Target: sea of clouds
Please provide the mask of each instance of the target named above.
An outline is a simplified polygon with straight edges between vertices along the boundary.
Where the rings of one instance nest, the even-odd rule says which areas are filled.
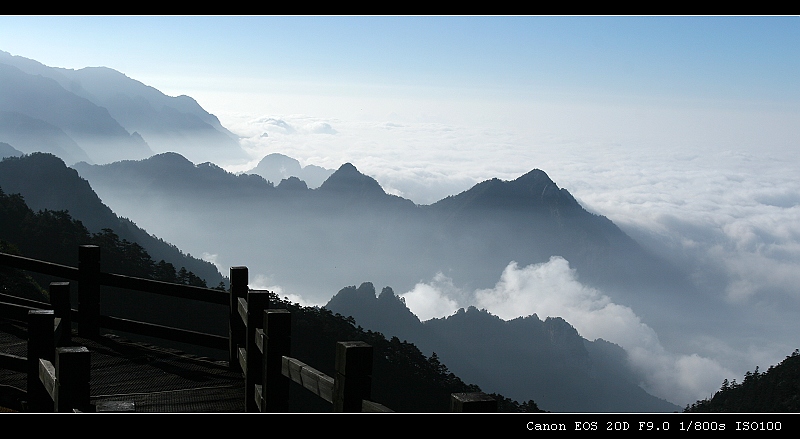
[[[413,290],[401,295],[409,307],[422,320],[452,314],[454,310],[471,305],[487,310],[505,320],[535,314],[541,316],[559,316],[572,324],[584,338],[591,340],[600,338],[611,341],[623,347],[628,353],[631,366],[639,375],[643,387],[651,393],[678,404],[699,399],[696,395],[703,395],[718,386],[719,376],[733,376],[732,372],[714,360],[695,354],[678,354],[667,351],[662,345],[655,331],[640,319],[631,308],[615,303],[600,290],[581,284],[566,259],[554,255],[549,262],[520,267],[514,261],[506,267],[494,288],[467,292],[453,285],[452,280],[440,273],[430,282],[417,284]]]
[[[676,107],[662,106],[556,105],[505,109],[506,118],[498,118],[496,108],[487,108],[485,120],[477,112],[458,121],[422,114],[411,116],[391,112],[369,120],[353,118],[320,118],[300,114],[278,115],[229,114],[221,118],[224,125],[242,137],[241,143],[253,161],[225,166],[234,172],[250,169],[266,154],[280,152],[309,164],[335,169],[347,161],[379,181],[387,192],[408,198],[419,204],[429,204],[490,178],[513,179],[535,168],[543,169],[558,185],[570,191],[586,209],[608,217],[647,248],[690,272],[701,293],[696,302],[710,317],[687,327],[654,330],[634,309],[614,303],[614,294],[583,285],[568,261],[555,254],[548,263],[522,267],[510,260],[495,287],[489,290],[465,291],[442,274],[419,282],[413,290],[401,294],[421,320],[448,315],[460,307],[473,305],[506,319],[533,314],[564,317],[587,339],[602,338],[619,344],[627,350],[632,364],[641,374],[644,388],[681,406],[711,395],[725,379],[740,378],[746,370],[774,365],[798,347],[796,315],[800,308],[800,166],[795,154],[800,131],[796,112],[780,108],[722,109],[699,105]],[[302,302],[302,296],[286,291]]]

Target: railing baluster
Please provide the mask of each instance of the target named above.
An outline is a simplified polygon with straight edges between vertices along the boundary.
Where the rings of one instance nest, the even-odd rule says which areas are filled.
[[[263,411],[268,412],[287,412],[290,386],[290,379],[282,374],[282,357],[290,355],[291,335],[291,313],[285,309],[265,310],[264,321],[264,338],[263,347],[264,376],[262,381]]]
[[[338,342],[336,346],[336,354],[335,363],[336,375],[334,379],[333,412],[362,412],[362,400],[370,399],[373,355],[373,348],[369,344],[359,341],[353,342]]]
[[[100,284],[99,280],[100,266],[100,247],[92,245],[81,245],[79,248],[79,313],[80,317],[78,330],[81,337],[92,338],[99,336],[100,296]]]
[[[243,266],[230,268],[230,283],[231,287],[230,300],[229,323],[229,365],[231,369],[239,370],[238,350],[239,346],[243,346],[246,341],[245,325],[238,313],[238,298],[245,298],[249,289],[248,284],[248,268]]]
[[[57,348],[55,354],[56,383],[57,387],[55,395],[54,405],[57,412],[72,412],[74,408],[83,411],[90,411],[90,351],[85,347],[65,347]]]
[[[53,411],[52,399],[39,378],[39,358],[54,362],[55,345],[53,334],[55,313],[51,310],[29,310],[28,315],[27,389],[28,397],[28,410],[36,412],[48,412]]]
[[[269,291],[249,291],[247,295],[246,350],[245,395],[245,409],[249,412],[255,412],[259,411],[257,402],[255,400],[255,385],[262,385],[263,367],[263,357],[256,344],[256,330],[263,327],[264,310],[269,306]]]

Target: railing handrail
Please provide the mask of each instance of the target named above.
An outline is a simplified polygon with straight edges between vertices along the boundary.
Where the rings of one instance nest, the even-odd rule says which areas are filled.
[[[81,329],[81,325],[91,325],[98,329],[103,328],[162,338],[200,346],[226,350],[228,342],[227,337],[183,329],[163,326],[118,317],[99,315],[99,305],[83,307],[84,301],[79,298],[80,305],[78,311],[72,310]],[[88,270],[89,280],[96,285],[161,295],[227,306],[229,302],[229,292],[190,285],[172,283],[118,274]],[[16,255],[0,252],[0,265],[46,275],[78,281],[79,289],[83,287],[81,281],[85,274],[80,267],[73,267]],[[5,315],[9,317],[16,316],[18,321],[22,313],[13,306],[0,307],[0,316]],[[20,305],[42,309],[51,308],[47,303],[22,302],[12,299],[7,301]],[[87,333],[97,333],[90,329]]]
[[[167,282],[112,273],[100,272],[100,284],[104,286],[113,287],[189,299],[224,305],[228,305],[228,292],[209,288]],[[10,267],[56,277],[79,281],[79,268],[0,252],[0,264]]]
[[[74,280],[78,280],[79,272],[78,268],[25,257],[6,253],[0,252],[0,265],[4,265],[10,267],[66,279]]]
[[[46,302],[20,297],[15,296],[3,293],[0,293],[0,304],[8,304],[19,305],[27,307],[33,309],[49,309],[53,306]]]

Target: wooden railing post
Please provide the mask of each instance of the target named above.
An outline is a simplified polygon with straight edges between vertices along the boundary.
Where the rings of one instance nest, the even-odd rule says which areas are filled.
[[[100,247],[92,245],[81,245],[79,248],[79,287],[78,291],[79,309],[79,333],[81,337],[91,338],[99,336],[100,298],[100,284],[99,280],[100,266]]]
[[[27,373],[27,384],[28,410],[34,412],[53,411],[53,405],[49,393],[41,382],[39,376],[39,359],[42,358],[52,362],[54,358],[55,345],[53,336],[54,314],[53,310],[29,310],[28,315]]]
[[[455,393],[451,394],[451,412],[478,413],[490,413],[497,412],[497,401],[490,396],[482,392],[476,392],[472,393]]]
[[[258,347],[256,340],[256,330],[263,328],[264,311],[269,307],[269,291],[248,291],[247,297],[246,345],[245,343],[246,355],[245,388],[245,410],[248,412],[256,412],[260,410],[255,398],[256,393],[255,386],[262,384],[263,368],[263,356]]]
[[[61,346],[68,346],[71,340],[71,323],[70,286],[69,282],[51,282],[49,286],[50,303],[53,308],[55,317],[61,319],[60,328],[60,332],[56,341],[56,345]]]
[[[338,342],[336,346],[336,354],[335,363],[336,375],[334,379],[333,412],[362,412],[362,400],[370,398],[373,352],[373,348],[369,344],[359,341],[354,342]]]
[[[238,298],[245,298],[249,289],[248,284],[248,268],[243,266],[230,268],[230,281],[231,291],[230,296],[229,331],[229,365],[232,370],[240,370],[238,358],[238,347],[244,345],[246,341],[245,325],[238,312]]]
[[[62,347],[56,349],[55,356],[56,383],[57,387],[54,400],[54,406],[58,412],[72,412],[74,408],[83,411],[90,411],[90,353],[87,347]]]
[[[288,412],[288,407],[289,392],[291,380],[282,374],[282,357],[290,355],[291,335],[291,313],[285,309],[265,310],[264,319],[264,350],[263,354],[264,372],[262,388],[263,401],[262,406],[264,412]]]

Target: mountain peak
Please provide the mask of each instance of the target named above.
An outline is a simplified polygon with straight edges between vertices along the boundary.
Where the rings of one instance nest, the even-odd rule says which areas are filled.
[[[358,288],[351,286],[342,289],[330,299],[325,308],[333,312],[354,317],[358,324],[366,328],[405,338],[420,338],[414,336],[421,328],[421,321],[408,308],[403,299],[395,295],[391,287],[384,287],[378,297],[372,282],[364,282]]]
[[[340,166],[339,171],[348,172],[353,172],[358,173],[357,169],[352,163],[348,162]]]
[[[308,188],[307,184],[302,180],[294,176],[289,177],[281,180],[281,182],[277,186],[278,189],[297,190],[307,190]]]
[[[301,174],[301,166],[298,160],[279,153],[271,153],[261,159],[255,168],[246,172],[260,175],[269,181],[275,183],[279,183],[284,179],[294,176],[300,178]]]
[[[554,184],[554,183],[545,172],[537,168],[530,171],[514,180],[514,182],[530,184]]]
[[[157,165],[160,167],[174,167],[175,169],[186,168],[190,167],[194,168],[195,166],[192,162],[182,155],[175,152],[166,152],[154,155],[144,161]]]
[[[320,190],[339,192],[344,192],[362,195],[386,195],[379,183],[373,178],[359,172],[355,166],[350,163],[345,163],[336,171],[320,186]]]
[[[300,167],[299,161],[293,158],[283,154],[279,153],[270,153],[261,159],[256,167],[263,165],[288,165]]]
[[[256,167],[245,172],[249,174],[257,174],[267,180],[277,184],[283,180],[291,177],[295,177],[303,181],[310,188],[318,188],[334,171],[313,165],[301,166],[300,162],[296,159],[280,153],[271,153],[262,158]]]
[[[481,182],[470,189],[458,195],[449,197],[434,204],[439,206],[454,205],[461,205],[460,209],[509,209],[532,208],[551,212],[560,211],[564,209],[582,209],[578,203],[566,189],[560,189],[545,172],[539,169],[534,169],[510,182],[495,178]]]
[[[572,195],[565,189],[559,187],[549,177],[545,172],[538,169],[535,169],[510,182],[510,186],[514,187],[516,191],[519,191],[527,196],[539,199],[542,203],[552,205],[557,205],[561,207],[579,207],[579,205]]]

